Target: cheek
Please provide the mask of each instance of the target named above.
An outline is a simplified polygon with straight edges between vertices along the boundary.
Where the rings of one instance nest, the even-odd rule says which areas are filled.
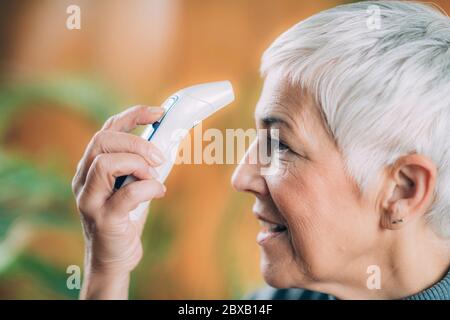
[[[292,244],[296,252],[305,255],[311,250],[315,250],[315,246],[325,241],[320,239],[329,235],[328,229],[331,227],[329,222],[331,213],[326,194],[330,191],[318,181],[319,177],[309,170],[305,168],[296,168],[296,170],[286,170],[285,174],[272,177],[268,184],[273,200],[288,226]]]
[[[328,232],[339,230],[341,225],[351,225],[351,221],[359,220],[362,208],[358,200],[358,196],[355,191],[354,186],[345,175],[343,169],[335,168],[319,168],[307,163],[299,162],[290,168],[286,168],[285,173],[274,177],[268,184],[273,198],[287,222],[291,222],[295,225],[306,226]]]
[[[357,202],[354,197],[351,185],[346,183],[347,179],[305,166],[288,171],[282,175],[272,177],[268,184],[273,200],[288,225],[293,251],[296,259],[313,278],[322,278],[329,274],[333,274],[340,264],[345,264],[348,259],[349,250],[353,250],[356,238],[360,238],[361,229],[357,222],[361,213]]]
[[[328,195],[332,194],[328,183],[324,183],[321,176],[306,168],[295,167],[297,168],[287,170],[284,174],[272,177],[271,181],[267,181],[273,199],[279,210],[288,224],[293,234],[299,230],[303,236],[317,229],[322,230],[330,218],[331,212],[330,197]],[[331,202],[334,202],[332,198]]]

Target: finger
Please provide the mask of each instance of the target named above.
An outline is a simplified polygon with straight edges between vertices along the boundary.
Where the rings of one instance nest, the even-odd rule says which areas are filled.
[[[78,185],[84,185],[88,171],[96,157],[101,154],[126,153],[137,154],[147,161],[150,166],[160,166],[165,160],[165,158],[161,151],[153,144],[137,136],[128,133],[108,131],[99,131],[91,141],[80,163],[77,173],[77,179]]]
[[[153,179],[149,180],[142,180],[130,183],[118,190],[107,202],[106,206],[110,216],[121,218],[128,218],[128,213],[136,208],[140,203],[163,197],[166,190],[165,186],[157,180]]]
[[[72,182],[72,188],[75,194],[78,195],[82,188],[86,178],[86,175],[95,156],[106,151],[93,150],[97,140],[103,140],[96,136],[103,131],[129,131],[133,129],[138,125],[143,125],[152,123],[159,119],[164,114],[164,109],[160,107],[136,106],[126,110],[123,112],[108,119],[102,128],[91,141],[77,167],[77,169]]]
[[[107,120],[101,130],[110,130],[115,131],[128,132],[134,129],[139,125],[144,125],[152,123],[156,121],[161,117],[164,112],[164,109],[160,107],[151,107],[139,105],[130,108],[118,114],[113,116]]]
[[[110,198],[114,192],[114,184],[117,177],[124,175],[132,175],[139,179],[152,179],[155,177],[154,168],[150,167],[146,161],[140,155],[125,153],[116,153],[112,154],[101,154],[96,157],[88,171],[85,185],[82,192],[89,196],[90,206],[101,207],[104,205],[108,198]]]

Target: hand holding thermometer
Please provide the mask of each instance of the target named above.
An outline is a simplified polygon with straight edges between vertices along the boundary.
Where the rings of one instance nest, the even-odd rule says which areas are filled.
[[[178,148],[181,142],[191,128],[214,113],[218,110],[234,101],[234,93],[230,81],[221,81],[196,85],[180,90],[168,98],[162,105],[165,111],[159,121],[147,126],[141,137],[151,142],[162,151],[163,154],[167,155],[167,161],[160,166],[155,168],[159,176],[158,179],[162,184],[170,172],[176,159]],[[140,204],[137,208],[130,212],[130,220],[138,220],[142,214],[147,208],[149,202],[145,202]],[[115,184],[115,188],[119,189],[120,187],[136,180],[133,176],[123,176],[117,178]]]

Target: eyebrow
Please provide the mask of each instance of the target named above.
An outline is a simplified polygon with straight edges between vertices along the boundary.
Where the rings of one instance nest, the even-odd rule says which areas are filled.
[[[261,121],[264,125],[264,126],[269,127],[276,125],[283,125],[287,127],[287,128],[291,128],[291,126],[288,122],[283,119],[276,116],[266,116],[262,118]]]
[[[307,132],[305,127],[301,124],[292,123],[291,119],[288,116],[288,120],[283,117],[281,117],[276,114],[269,114],[261,117],[260,122],[264,127],[271,129],[271,127],[278,125],[287,129],[284,133],[291,132],[295,137],[296,141],[306,146],[309,135]],[[285,134],[284,137],[287,139]],[[279,132],[283,131],[285,130],[282,130]]]

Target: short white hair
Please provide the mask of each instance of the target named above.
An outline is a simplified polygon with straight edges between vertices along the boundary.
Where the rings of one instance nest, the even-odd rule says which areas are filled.
[[[321,109],[327,128],[331,133],[345,160],[347,173],[355,180],[362,192],[379,174],[382,168],[393,163],[402,155],[416,153],[429,156],[438,168],[436,199],[426,217],[437,233],[446,239],[450,239],[450,21],[449,17],[433,7],[416,2],[392,1],[365,1],[340,6],[321,12],[297,24],[277,38],[263,54],[261,68],[262,77],[275,70],[286,77],[292,84],[310,90]],[[379,10],[379,25],[372,19]]]

